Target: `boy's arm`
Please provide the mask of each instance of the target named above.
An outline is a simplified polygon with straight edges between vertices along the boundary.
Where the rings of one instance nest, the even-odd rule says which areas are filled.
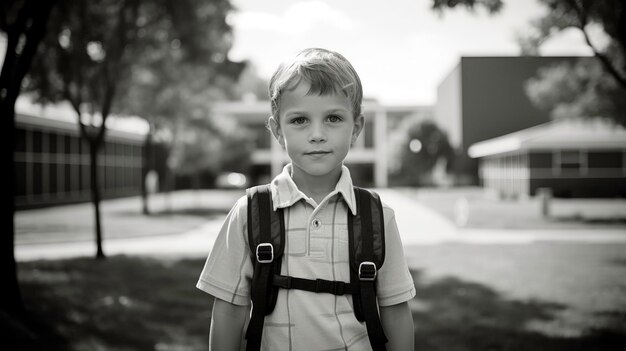
[[[410,309],[407,301],[399,304],[388,306],[380,306],[380,316],[383,329],[388,339],[387,348],[389,350],[414,350],[414,325]]]
[[[236,351],[240,350],[243,337],[243,329],[250,306],[241,306],[232,304],[217,298],[215,298],[213,306],[209,340],[210,350],[232,350]]]

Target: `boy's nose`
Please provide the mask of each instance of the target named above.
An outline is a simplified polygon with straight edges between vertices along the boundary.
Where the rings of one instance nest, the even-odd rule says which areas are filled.
[[[324,134],[323,126],[321,125],[314,124],[311,129],[311,131],[309,135],[309,141],[312,142],[321,142],[326,141],[325,132]]]

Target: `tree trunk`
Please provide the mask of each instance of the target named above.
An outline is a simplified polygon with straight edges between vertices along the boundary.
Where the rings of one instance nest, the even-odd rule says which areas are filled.
[[[147,175],[153,165],[152,160],[152,156],[153,152],[152,147],[152,128],[150,128],[149,132],[148,132],[144,141],[143,157],[142,174],[141,186],[142,206],[142,211],[144,215],[150,215],[149,202],[149,196],[146,179]]]
[[[15,169],[14,159],[15,137],[15,120],[14,107],[15,101],[8,101],[11,99],[4,99],[0,105],[0,114],[3,116],[0,119],[0,130],[3,135],[1,138],[0,164],[5,165],[4,171],[7,176],[6,181],[2,182],[2,188],[1,205],[3,209],[0,213],[0,226],[2,235],[0,235],[0,279],[2,282],[3,298],[0,298],[0,310],[7,312],[10,315],[16,317],[22,316],[24,311],[24,306],[17,278],[17,270],[14,253],[14,216],[15,208],[14,199]]]
[[[175,178],[174,172],[168,167],[164,175],[164,191],[165,213],[173,213],[172,196],[172,192],[174,188]]]
[[[95,221],[96,241],[97,252],[96,253],[96,259],[104,259],[105,257],[102,246],[102,230],[100,208],[100,192],[98,180],[98,155],[99,143],[95,140],[89,140],[90,154],[90,172],[92,201],[94,208]]]
[[[30,1],[22,3],[14,23],[8,23],[3,10],[3,29],[6,40],[5,54],[0,75],[0,148],[0,162],[4,167],[4,173],[8,175],[6,180],[2,183],[0,221],[0,280],[2,284],[3,296],[0,300],[0,310],[15,318],[24,319],[24,305],[18,282],[14,250],[15,228],[14,220],[15,206],[14,200],[15,174],[14,154],[15,148],[15,103],[20,92],[23,79],[30,67],[40,42],[45,34],[48,19],[56,1],[52,0],[41,3]],[[18,50],[18,40],[22,40],[22,47]],[[11,9],[12,4],[7,6],[4,10]]]

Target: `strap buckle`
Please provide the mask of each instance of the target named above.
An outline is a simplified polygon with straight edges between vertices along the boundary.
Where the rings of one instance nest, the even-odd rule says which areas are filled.
[[[370,261],[365,261],[360,263],[358,272],[359,280],[364,281],[374,281],[376,277],[377,273],[377,269],[376,264]]]
[[[273,245],[270,243],[262,243],[257,245],[256,250],[256,254],[257,262],[262,263],[272,263],[274,258],[274,254]]]

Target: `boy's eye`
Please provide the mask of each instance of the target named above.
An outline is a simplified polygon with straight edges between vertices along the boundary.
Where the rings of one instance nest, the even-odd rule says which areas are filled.
[[[292,125],[293,124],[294,124],[298,125],[306,123],[306,121],[307,121],[305,117],[296,117],[291,120]]]
[[[328,116],[328,118],[329,122],[336,123],[334,122],[339,122],[343,119],[339,116],[335,115],[332,115]]]

